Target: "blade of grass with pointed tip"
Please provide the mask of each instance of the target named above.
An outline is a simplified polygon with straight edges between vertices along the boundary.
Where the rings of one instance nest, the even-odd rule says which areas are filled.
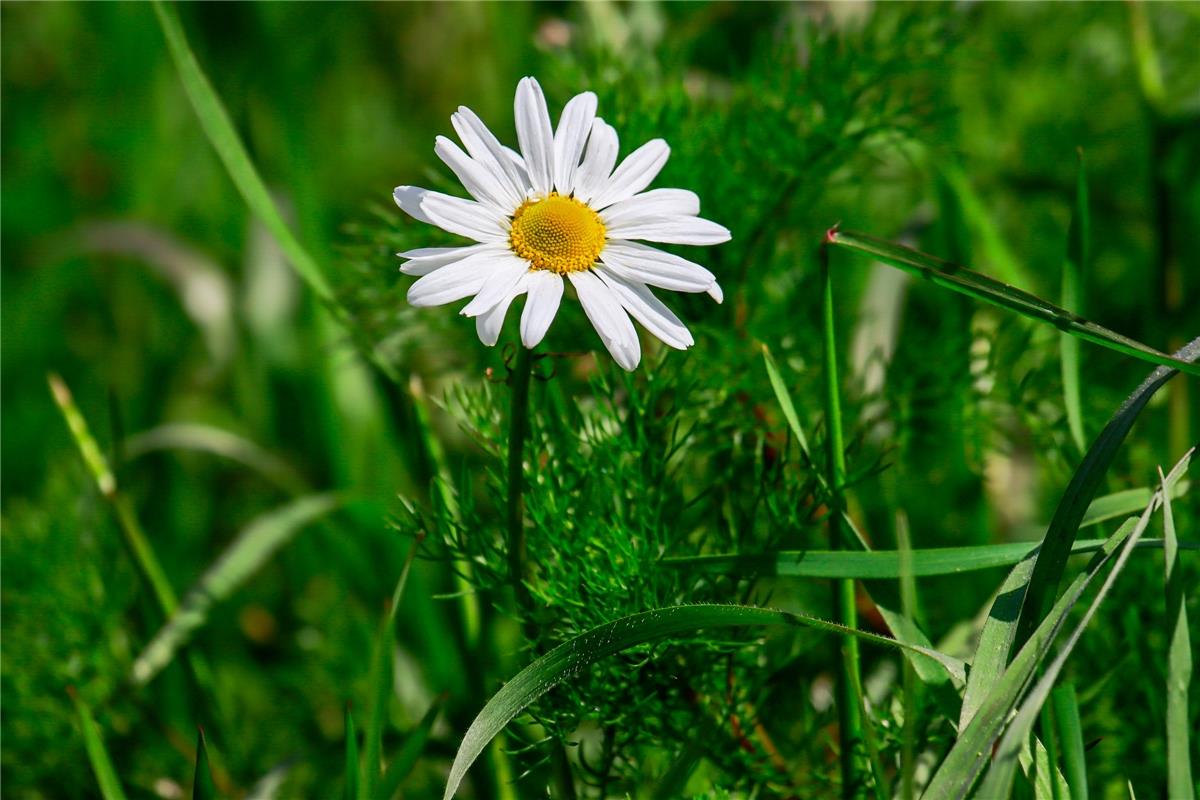
[[[1016,285],[1033,285],[1020,262],[1006,242],[1000,229],[995,222],[996,216],[986,207],[963,170],[956,165],[942,162],[940,171],[961,210],[963,220],[979,240],[983,258],[1006,282]]]
[[[74,687],[68,687],[68,693],[74,705],[88,758],[102,797],[106,800],[126,800],[126,797],[90,708]]]
[[[1132,532],[1123,544],[1112,568],[1079,622],[1056,656],[1045,669],[1043,675],[1021,703],[1015,717],[1002,737],[980,791],[982,797],[1007,797],[1010,793],[1020,751],[1024,742],[1028,740],[1041,709],[1068,658],[1124,568],[1136,544],[1148,525],[1152,514],[1157,510],[1158,502],[1152,502],[1138,520]]]
[[[808,628],[834,634],[851,635],[862,640],[923,653],[942,665],[953,678],[962,681],[965,677],[964,664],[949,655],[867,632],[854,630],[814,617],[773,609],[744,606],[700,604],[664,608],[627,616],[592,629],[555,648],[520,671],[493,696],[472,723],[464,737],[451,768],[444,796],[446,800],[453,797],[470,767],[494,736],[528,706],[563,681],[599,660],[637,645],[706,628],[738,626],[780,625]]]
[[[840,578],[894,580],[901,576],[904,555],[894,550],[850,551],[812,550],[808,551],[779,551],[772,553],[745,555],[715,555],[665,558],[658,562],[665,568],[686,570],[700,574],[755,574],[779,577]],[[1036,542],[925,549],[911,551],[911,569],[914,577],[964,574],[985,569],[1010,566],[1036,554],[1039,546]],[[1105,539],[1076,540],[1071,546],[1070,555],[1091,554],[1102,548]],[[1139,542],[1139,549],[1161,549],[1164,543],[1160,538]],[[1180,542],[1181,549],[1200,550],[1200,542]]]
[[[191,589],[183,601],[134,662],[130,675],[135,684],[143,685],[153,679],[191,638],[195,631],[206,623],[212,606],[227,597],[264,564],[304,526],[329,513],[341,505],[343,500],[332,494],[318,494],[300,498],[255,519],[237,537]]]
[[[196,756],[193,785],[192,800],[216,800],[217,796],[210,768],[204,733],[202,727],[198,732]]]
[[[357,800],[358,794],[359,757],[357,739],[357,732],[350,704],[347,703],[344,712],[345,758],[343,796],[344,800]]]
[[[393,649],[395,645],[395,628],[396,616],[421,539],[417,539],[410,547],[392,595],[389,607],[380,623],[373,646],[369,674],[370,693],[367,714],[367,724],[364,736],[362,772],[359,784],[359,800],[375,800],[382,775],[382,736],[393,691]]]
[[[907,247],[860,233],[832,230],[826,235],[829,243],[862,253],[924,278],[934,284],[1016,312],[1025,317],[1051,325],[1067,333],[1156,365],[1172,367],[1190,375],[1200,375],[1200,367],[1187,359],[1169,355],[1103,327],[1024,291],[969,269]]]
[[[1193,672],[1192,652],[1182,576],[1179,563],[1179,550],[1169,493],[1164,491],[1163,517],[1164,539],[1164,573],[1166,601],[1166,630],[1168,638],[1166,701],[1167,774],[1167,794],[1174,800],[1193,800],[1195,796],[1195,785],[1192,780],[1188,694]]]
[[[400,747],[388,765],[376,796],[377,800],[390,800],[399,790],[403,782],[412,771],[427,745],[434,725],[446,700],[446,696],[442,695],[435,699],[420,721],[406,736]]]
[[[1075,206],[1069,226],[1067,252],[1062,275],[1062,301],[1064,309],[1081,315],[1085,313],[1084,298],[1084,281],[1089,264],[1090,218],[1087,180],[1083,151],[1079,148]],[[1085,436],[1081,398],[1081,376],[1079,339],[1063,333],[1060,337],[1060,349],[1064,403],[1069,429],[1076,446],[1081,453],[1086,450],[1087,442]]]
[[[302,494],[308,491],[307,482],[286,462],[249,440],[214,426],[192,423],[171,423],[159,426],[130,437],[125,444],[126,457],[129,461],[159,450],[191,450],[209,453],[241,464],[254,470],[283,490],[292,494]]]
[[[1073,683],[1067,682],[1053,689],[1051,696],[1058,733],[1058,738],[1063,759],[1064,773],[1071,800],[1088,800],[1085,747],[1077,699]]]

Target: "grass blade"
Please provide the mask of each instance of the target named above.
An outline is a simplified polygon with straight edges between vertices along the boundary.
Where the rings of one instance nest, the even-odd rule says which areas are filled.
[[[92,715],[90,708],[74,687],[68,687],[67,691],[75,708],[87,754],[103,800],[126,800],[126,796],[117,775],[98,727]]]
[[[1172,367],[1187,374],[1200,375],[1200,368],[1188,358],[1168,355],[1146,345],[1114,332],[1019,289],[963,267],[913,249],[864,234],[834,230],[827,234],[828,243],[866,254],[884,262],[924,278],[934,284],[1016,312],[1028,318],[1052,325],[1067,333],[1156,365]]]
[[[210,608],[228,596],[265,563],[304,526],[336,509],[343,502],[335,494],[319,494],[303,497],[259,517],[244,529],[188,593],[181,604],[134,662],[131,672],[133,683],[143,685],[154,678],[171,660],[175,654],[207,620]]]
[[[369,676],[370,697],[367,712],[367,725],[364,735],[362,771],[358,796],[362,800],[372,800],[376,797],[382,773],[382,735],[393,693],[393,649],[395,645],[395,626],[396,616],[421,539],[416,539],[410,548],[391,598],[390,605],[382,619],[373,646]]]
[[[446,699],[445,694],[436,699],[415,727],[408,734],[387,768],[376,796],[379,800],[390,800],[399,790],[403,782],[412,771],[427,745],[434,725],[440,714]]]
[[[814,617],[774,609],[732,605],[699,604],[664,608],[627,616],[594,628],[555,648],[523,669],[495,694],[472,723],[464,737],[451,768],[444,796],[448,800],[455,795],[468,770],[494,736],[528,706],[567,678],[599,660],[637,645],[676,635],[714,627],[780,625],[809,628],[835,634],[850,635],[862,640],[922,653],[942,665],[954,680],[965,680],[964,664],[946,654],[863,631],[857,631]]]
[[[359,758],[356,728],[350,705],[348,702],[344,710],[345,759],[343,795],[344,800],[356,800],[358,793]]]
[[[785,419],[792,433],[805,456],[811,459],[809,446],[807,438],[799,419],[789,392],[776,363],[767,346],[763,344],[762,351],[769,380]]]
[[[1067,256],[1063,266],[1062,283],[1062,301],[1064,309],[1079,314],[1084,314],[1084,281],[1089,265],[1090,219],[1088,186],[1083,152],[1081,148],[1078,152],[1078,167],[1076,200],[1068,234]],[[1079,339],[1063,333],[1060,337],[1060,347],[1064,404],[1069,428],[1074,442],[1081,453],[1087,450],[1081,400],[1081,380]]]
[[[1059,744],[1063,759],[1065,777],[1068,787],[1070,800],[1087,800],[1088,796],[1085,749],[1078,704],[1074,684],[1065,683],[1053,689],[1051,696],[1058,733]]]
[[[903,575],[905,555],[899,550],[851,551],[809,550],[740,555],[734,554],[665,558],[659,562],[663,567],[707,574],[753,574],[778,577],[841,578],[895,580]],[[980,570],[1014,565],[1038,552],[1039,546],[1035,541],[1003,544],[912,550],[908,567],[914,577],[964,574]],[[1072,542],[1070,555],[1090,554],[1102,549],[1105,540],[1089,539]],[[1163,539],[1152,539],[1139,542],[1139,549],[1162,549]],[[1200,542],[1181,542],[1179,546],[1186,550],[1200,550]]]
[[[198,734],[192,800],[216,800],[217,796],[210,768],[203,728],[199,728]]]
[[[1190,731],[1188,705],[1188,697],[1193,668],[1191,646],[1182,575],[1179,564],[1178,545],[1169,495],[1164,494],[1163,519],[1165,547],[1164,551],[1167,635],[1169,640],[1166,698],[1167,776],[1167,795],[1176,800],[1193,800],[1195,792],[1191,769]]]

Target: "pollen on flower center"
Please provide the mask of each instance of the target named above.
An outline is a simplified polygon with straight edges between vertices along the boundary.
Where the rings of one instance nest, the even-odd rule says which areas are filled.
[[[529,261],[533,269],[549,270],[561,275],[590,268],[598,259],[606,240],[606,230],[599,214],[578,200],[553,192],[543,198],[526,200],[513,215],[509,240],[511,249],[516,255]]]

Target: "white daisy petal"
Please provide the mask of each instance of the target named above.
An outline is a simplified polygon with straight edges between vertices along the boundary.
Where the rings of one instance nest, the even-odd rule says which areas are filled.
[[[489,266],[489,273],[477,295],[460,313],[466,316],[473,317],[483,313],[495,306],[511,289],[529,269],[529,263],[509,253],[495,259]]]
[[[499,255],[508,251],[504,247],[494,245],[477,244],[463,247],[435,248],[421,248],[397,254],[401,257],[411,259],[401,266],[401,272],[408,275],[422,276],[474,254],[490,248]]]
[[[584,92],[571,99],[563,109],[554,136],[554,148],[553,182],[556,190],[563,195],[570,195],[573,190],[576,173],[595,114],[597,103],[597,96],[591,92]]]
[[[524,189],[520,201],[523,202],[531,192],[531,185],[527,168],[523,157],[517,152],[511,148],[504,146],[503,150],[505,154],[514,165]]]
[[[724,299],[723,291],[719,285],[715,281],[712,286],[708,289],[706,293],[719,304],[723,303],[723,297]]]
[[[537,270],[528,273],[528,295],[522,315],[520,324],[522,343],[528,348],[534,348],[541,342],[556,314],[564,291],[564,282],[560,275],[544,270]]]
[[[427,191],[421,200],[420,207],[432,223],[446,231],[468,237],[479,242],[496,242],[506,240],[508,233],[508,217],[494,207],[477,202],[435,192]]]
[[[574,187],[574,196],[582,202],[588,202],[595,193],[606,184],[616,162],[619,147],[617,134],[614,128],[599,118],[595,118],[592,123],[583,160],[577,170]]]
[[[469,193],[478,201],[492,206],[503,213],[512,209],[512,202],[500,180],[494,172],[469,156],[457,145],[446,137],[438,136],[435,140],[435,153],[454,173]]]
[[[457,301],[476,294],[490,274],[492,262],[503,257],[491,252],[482,252],[436,270],[425,276],[418,279],[408,290],[407,299],[410,304],[417,307],[435,306]]]
[[[419,221],[429,224],[435,224],[420,207],[421,201],[429,190],[411,186],[397,186],[393,192],[393,198],[397,205],[406,213]]]
[[[631,197],[644,189],[651,183],[668,160],[670,149],[663,139],[654,139],[640,147],[624,159],[614,172],[605,186],[595,194],[594,199],[590,204],[596,210],[602,210],[608,206]]]
[[[608,234],[614,238],[627,239],[638,239],[663,243],[694,245],[711,245],[726,242],[731,238],[728,230],[717,223],[699,217],[677,216],[666,216],[613,224],[608,230]]]
[[[523,200],[529,186],[526,178],[522,177],[523,170],[518,170],[505,155],[506,148],[501,144],[477,115],[467,107],[461,105],[457,112],[451,116],[452,125],[470,155],[475,159],[489,168],[504,185],[510,201],[517,205]]]
[[[508,309],[515,298],[526,291],[527,285],[527,277],[523,276],[509,291],[504,298],[491,309],[476,317],[476,329],[481,342],[488,346],[493,346],[497,343],[503,324]]]
[[[670,309],[655,296],[645,284],[628,280],[601,264],[595,271],[603,282],[611,289],[628,313],[639,322],[653,335],[671,347],[682,350],[694,345],[694,339],[687,328]]]
[[[609,206],[601,215],[605,222],[606,226],[639,221],[644,218],[653,218],[665,216],[694,216],[700,213],[700,199],[694,192],[681,189],[661,188],[644,192]]]
[[[546,194],[552,190],[553,134],[545,99],[540,86],[534,78],[526,77],[521,80],[518,86],[514,109],[518,141],[529,175],[531,186],[535,193]]]
[[[715,276],[702,266],[670,253],[640,243],[617,240],[607,242],[601,257],[603,262],[623,277],[668,290],[696,293],[709,291],[715,283]]]
[[[585,313],[595,328],[605,346],[620,366],[628,371],[634,370],[640,361],[640,343],[632,323],[623,307],[609,288],[591,270],[568,273]]]

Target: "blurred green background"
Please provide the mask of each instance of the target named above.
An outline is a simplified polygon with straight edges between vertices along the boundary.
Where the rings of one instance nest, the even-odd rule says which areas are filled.
[[[691,296],[670,301],[696,329],[696,350],[677,359],[720,395],[709,408],[737,465],[735,439],[782,431],[756,343],[769,343],[803,398],[820,384],[814,246],[831,223],[909,241],[1057,300],[1079,148],[1085,150],[1095,217],[1086,316],[1163,350],[1200,330],[1200,60],[1197,4],[757,4],[688,3],[183,4],[177,9],[190,42],[277,201],[356,319],[355,338],[330,322],[246,207],[198,124],[149,5],[4,3],[2,23],[3,491],[3,790],[9,798],[96,796],[66,686],[90,698],[131,796],[186,796],[194,725],[210,724],[226,791],[238,795],[274,766],[291,759],[290,796],[333,797],[341,769],[344,704],[366,695],[366,654],[409,542],[389,525],[401,496],[426,504],[430,474],[403,394],[357,355],[363,340],[433,397],[503,364],[450,309],[407,310],[394,250],[442,241],[390,207],[396,184],[451,186],[431,147],[460,103],[474,109],[510,144],[513,88],[523,74],[539,76],[555,113],[573,93],[593,88],[628,149],[655,135],[668,139],[674,155],[658,184],[693,188],[735,240],[701,259],[719,276],[728,300],[718,308]],[[849,393],[861,469],[886,464],[883,475],[864,476],[860,512],[887,539],[890,492],[924,499],[909,509],[918,547],[1015,538],[1048,515],[1077,458],[1063,422],[1055,334],[1027,332],[1007,317],[914,283],[898,303],[902,317],[885,383],[873,385],[861,368]],[[159,622],[45,385],[49,371],[61,374],[109,455],[172,584],[182,593],[249,521],[300,491],[342,489],[353,498],[346,510],[302,533],[214,613],[196,641],[214,668],[226,709],[206,707],[177,664],[146,689],[130,690],[123,676]],[[479,699],[468,693],[453,604],[433,596],[454,589],[444,563],[421,561],[400,615],[401,656],[390,738],[411,726],[440,692],[451,694],[426,756],[406,787],[412,796],[432,796]],[[1146,667],[1161,645],[1141,639],[1133,610],[1096,628],[1078,658],[1119,676],[1085,707],[1087,728],[1101,740],[1100,786],[1130,775],[1153,795],[1163,742],[1153,714],[1145,725],[1119,726],[1120,709],[1151,702],[1127,677]],[[1144,484],[1196,437],[1198,401],[1182,387],[1157,399],[1118,462],[1111,489]],[[230,460],[190,451],[127,452],[131,437],[171,422],[215,426],[259,445],[287,466],[284,487]],[[1143,366],[1085,344],[1085,407],[1092,436],[1145,371]],[[969,587],[941,578],[924,588],[930,629],[940,635],[985,603],[1000,574]],[[869,330],[865,300],[882,268],[837,255],[845,332]],[[563,351],[598,347],[576,305],[566,305],[549,344]],[[447,413],[433,419],[457,472],[484,459]],[[1196,534],[1194,506],[1177,512],[1183,537]],[[509,650],[490,687],[520,664]]]

